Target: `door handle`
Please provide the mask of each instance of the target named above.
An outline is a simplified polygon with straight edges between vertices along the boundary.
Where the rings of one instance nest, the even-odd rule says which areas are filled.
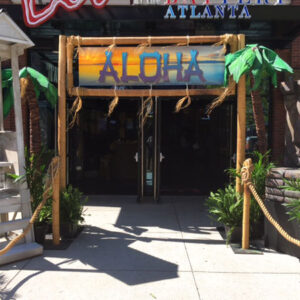
[[[138,162],[139,161],[138,157],[139,157],[138,153],[136,153],[134,157],[135,161]]]
[[[160,154],[160,162],[164,161],[162,160],[165,159],[165,157],[161,152]]]

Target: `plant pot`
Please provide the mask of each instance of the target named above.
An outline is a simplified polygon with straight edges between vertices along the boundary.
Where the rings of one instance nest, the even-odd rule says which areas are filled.
[[[65,238],[70,239],[75,237],[78,231],[78,224],[68,223],[62,223],[60,227],[61,231],[61,236]]]
[[[35,241],[40,244],[44,244],[45,238],[48,228],[48,224],[34,224],[34,229]]]
[[[251,240],[255,240],[262,239],[264,235],[264,222],[263,220],[254,224],[250,229],[250,238]]]
[[[242,227],[236,227],[233,231],[231,235],[231,238],[229,240],[230,243],[241,243],[242,237]],[[225,226],[226,241],[227,239],[228,241],[228,236],[230,228],[231,227]]]

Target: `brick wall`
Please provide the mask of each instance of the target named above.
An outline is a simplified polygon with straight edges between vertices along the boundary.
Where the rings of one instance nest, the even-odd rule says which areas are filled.
[[[293,68],[296,69],[300,69],[300,35],[298,35],[298,37],[294,39],[291,46],[292,50],[292,59],[291,63]]]

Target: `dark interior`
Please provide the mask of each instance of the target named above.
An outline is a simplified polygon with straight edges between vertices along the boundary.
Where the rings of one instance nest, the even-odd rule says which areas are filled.
[[[232,156],[235,151],[233,147],[235,142],[234,132],[235,109],[233,103],[229,102],[216,109],[210,116],[205,115],[209,101],[202,99],[194,99],[189,107],[179,113],[174,113],[176,101],[172,100],[166,101],[162,99],[161,138],[161,150],[165,158],[161,165],[161,194],[184,195],[206,195],[212,190],[223,186],[228,179],[224,170],[230,167],[233,163]]]
[[[160,165],[160,195],[206,195],[212,190],[222,186],[228,179],[223,170],[231,166],[233,162],[232,157],[235,150],[235,106],[232,100],[217,108],[209,117],[205,114],[207,106],[211,99],[193,99],[191,106],[178,113],[174,112],[177,99],[168,99],[160,98],[160,110],[158,114],[160,130],[159,139],[161,152],[164,157]],[[84,99],[79,119],[74,128],[69,131],[69,182],[78,187],[86,194],[108,194],[137,195],[139,182],[138,177],[139,163],[134,159],[139,148],[139,126],[138,121],[139,99],[120,99],[119,104],[111,116],[107,118],[109,99]]]
[[[86,194],[137,194],[137,163],[135,160],[135,155],[138,150],[138,120],[137,116],[138,108],[138,101],[121,99],[119,104],[109,119],[107,116],[109,100],[101,99],[85,99],[83,102],[83,108],[80,113],[79,122],[69,133],[69,145],[70,183],[76,185]]]

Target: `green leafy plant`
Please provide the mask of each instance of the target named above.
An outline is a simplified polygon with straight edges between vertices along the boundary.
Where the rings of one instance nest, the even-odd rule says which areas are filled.
[[[30,154],[27,148],[25,148],[25,174],[20,176],[13,174],[7,174],[8,177],[14,180],[14,182],[27,182],[28,187],[30,191],[31,198],[32,210],[34,211],[42,200],[44,191],[44,185],[45,177],[47,174],[47,169],[50,163],[53,156],[53,151],[42,148],[41,152],[36,155],[34,154],[30,155]],[[51,222],[52,218],[52,207],[51,200],[48,200],[46,204],[42,209],[39,216],[37,223],[47,223]]]
[[[82,199],[83,194],[79,191],[80,190],[71,186],[73,185],[69,185],[66,189],[61,192],[60,203],[60,215],[61,223],[65,223],[78,224],[84,221],[83,214],[83,205],[87,202],[88,198]]]
[[[241,226],[243,213],[243,196],[239,194],[235,191],[235,183],[236,177],[241,178],[241,174],[236,171],[236,169],[228,169],[227,171],[233,179],[233,183],[223,189],[219,189],[216,193],[211,193],[207,203],[209,209],[209,213],[219,222],[224,224],[226,226],[231,227],[227,239],[227,243],[230,239],[230,237],[235,228]],[[273,163],[269,161],[269,152],[262,154],[256,151],[251,154],[254,162],[253,165],[254,167],[252,175],[252,180],[261,198],[265,198],[265,183],[266,177],[270,169],[274,167]],[[254,233],[255,225],[262,220],[262,213],[259,206],[254,198],[251,196],[250,217],[251,232]]]
[[[270,150],[263,154],[255,150],[251,155],[253,160],[253,164],[252,181],[260,197],[263,199],[265,198],[265,183],[267,175],[270,170],[275,167],[274,163],[270,162]],[[262,213],[260,208],[258,204],[252,195],[251,196],[250,219],[252,223],[258,222],[262,217]],[[236,176],[237,177],[241,178],[241,174],[236,171],[237,170],[232,168],[227,170],[230,176],[235,180]]]
[[[289,202],[284,204],[288,209],[287,213],[290,217],[289,220],[292,221],[294,220],[300,224],[300,198],[296,199],[294,199]],[[300,178],[298,178],[296,179],[284,180],[284,181],[286,185],[281,187],[281,188],[289,191],[300,192]]]
[[[264,154],[267,150],[267,138],[264,114],[261,96],[261,87],[263,83],[263,79],[267,77],[271,78],[271,83],[277,88],[277,72],[286,72],[293,73],[293,69],[277,55],[277,53],[270,49],[261,45],[255,44],[248,44],[242,49],[236,52],[227,54],[225,60],[224,85],[229,86],[229,79],[232,75],[233,80],[238,83],[243,75],[247,75],[250,80],[250,85],[251,99],[253,107],[253,118],[255,123],[258,140],[257,144],[260,152]],[[233,87],[228,88],[230,89],[225,89],[224,93],[215,100],[210,106],[209,111],[210,112],[217,106],[222,104],[228,95],[228,91]]]
[[[235,187],[231,184],[223,189],[218,189],[217,192],[211,192],[209,197],[206,202],[209,212],[214,219],[219,222],[230,228],[227,238],[227,243],[228,243],[235,228],[240,227],[242,223],[243,209],[243,199],[241,195],[235,191]]]

